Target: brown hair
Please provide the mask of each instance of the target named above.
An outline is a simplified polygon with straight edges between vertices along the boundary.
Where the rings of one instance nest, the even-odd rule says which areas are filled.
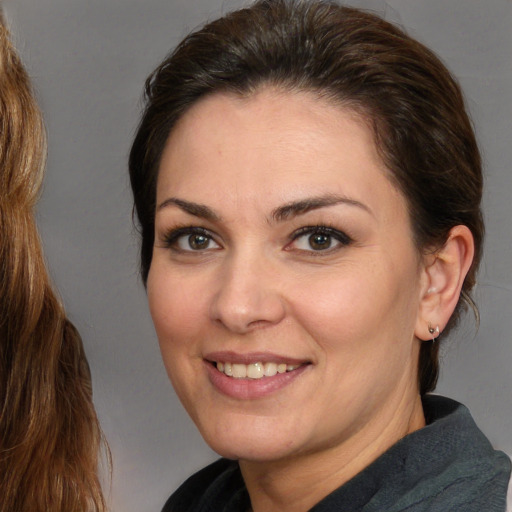
[[[464,302],[473,305],[470,295],[481,255],[483,225],[480,207],[482,180],[480,155],[460,87],[439,59],[427,48],[393,25],[367,12],[321,0],[260,0],[248,8],[235,11],[201,28],[184,39],[147,80],[145,89],[146,105],[130,154],[129,167],[135,206],[142,236],[141,257],[142,279],[146,282],[152,256],[157,173],[163,148],[176,121],[200,98],[219,91],[247,95],[266,84],[290,90],[307,90],[358,111],[372,127],[377,148],[393,179],[407,200],[416,243],[420,251],[434,250],[444,244],[451,228],[460,224],[468,226],[474,236],[476,252],[472,266],[465,280],[459,305],[444,333],[454,325]],[[434,390],[438,376],[438,343],[422,343],[419,365],[419,387],[422,394]]]
[[[42,182],[46,152],[46,136],[40,112],[35,102],[29,79],[10,41],[9,34],[0,12],[0,512],[42,511],[79,512],[106,510],[98,476],[98,463],[102,436],[92,401],[91,376],[80,336],[69,320],[51,285],[45,264],[34,216],[34,208]],[[111,459],[106,447],[108,464]]]

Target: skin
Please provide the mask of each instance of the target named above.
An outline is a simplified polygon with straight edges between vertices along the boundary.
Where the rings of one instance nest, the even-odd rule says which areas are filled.
[[[239,459],[254,511],[304,511],[359,472],[403,436],[425,425],[417,384],[418,338],[429,339],[425,309],[431,314],[440,302],[434,300],[444,288],[443,258],[421,256],[414,244],[405,199],[391,182],[364,121],[348,108],[331,104],[306,92],[288,92],[265,88],[245,98],[219,93],[197,102],[177,124],[169,138],[162,157],[157,186],[154,251],[147,286],[150,307],[166,369],[180,399],[208,444],[222,456]],[[213,366],[205,359],[220,352],[249,360],[278,357],[305,363],[299,374],[283,387],[259,397],[251,396],[251,381],[244,396],[228,396],[212,383]],[[319,250],[311,247],[311,232],[297,235],[297,229],[325,225],[336,231]],[[199,237],[185,230],[173,235],[177,228],[203,228]]]

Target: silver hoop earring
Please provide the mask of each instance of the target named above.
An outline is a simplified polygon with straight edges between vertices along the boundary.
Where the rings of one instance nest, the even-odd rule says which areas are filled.
[[[440,330],[438,325],[436,325],[435,329],[429,322],[428,327],[429,334],[431,335],[431,342],[435,342],[439,336],[440,334]]]

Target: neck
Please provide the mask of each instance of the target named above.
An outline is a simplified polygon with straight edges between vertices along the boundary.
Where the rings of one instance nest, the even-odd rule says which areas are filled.
[[[307,511],[329,494],[359,473],[404,436],[426,425],[420,398],[418,394],[410,403],[402,403],[398,409],[393,409],[387,418],[382,418],[378,423],[382,427],[377,429],[375,424],[368,425],[345,441],[333,446],[321,447],[313,452],[296,454],[283,460],[266,462],[256,461],[240,461],[241,471],[250,496],[253,512],[302,512]]]

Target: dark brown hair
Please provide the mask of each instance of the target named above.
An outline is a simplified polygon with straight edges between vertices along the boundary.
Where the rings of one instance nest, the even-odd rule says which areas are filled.
[[[289,90],[306,90],[355,110],[365,118],[373,130],[376,145],[392,179],[407,199],[416,244],[420,251],[434,250],[445,243],[450,229],[457,225],[467,225],[474,236],[476,251],[474,261],[465,281],[458,307],[443,335],[456,323],[461,306],[465,303],[473,305],[470,296],[481,255],[483,225],[480,207],[482,188],[481,160],[460,87],[439,59],[427,48],[393,25],[368,12],[320,0],[260,0],[248,8],[235,11],[190,34],[163,62],[146,81],[146,106],[131,150],[129,165],[136,212],[142,236],[141,259],[142,279],[146,282],[152,258],[157,175],[162,151],[173,126],[194,102],[207,95],[222,91],[246,96],[265,84]],[[422,394],[435,389],[438,375],[438,343],[422,343],[419,365],[419,387]]]
[[[28,76],[10,41],[9,34],[0,13],[0,512],[102,512],[106,509],[98,475],[98,464],[102,436],[92,401],[91,378],[81,338],[68,318],[51,284],[46,268],[35,220],[34,211],[43,176],[46,153],[46,136],[40,112],[35,101]]]

